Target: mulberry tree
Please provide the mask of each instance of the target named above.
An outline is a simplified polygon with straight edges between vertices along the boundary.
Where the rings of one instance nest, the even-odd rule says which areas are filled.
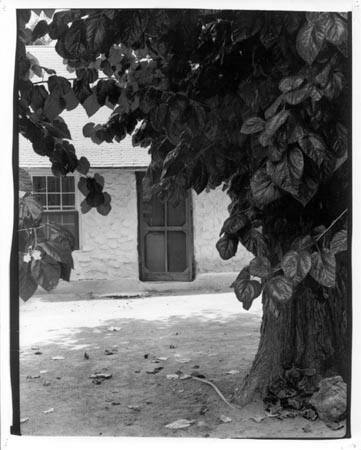
[[[347,14],[336,12],[300,12],[181,10],[88,10],[74,9],[55,12],[50,22],[40,21],[32,31],[26,27],[30,12],[22,9],[18,14],[18,129],[32,144],[35,152],[50,159],[54,175],[65,175],[76,170],[81,173],[79,188],[84,197],[81,207],[83,214],[95,207],[103,215],[110,211],[110,196],[103,192],[103,179],[88,176],[89,163],[83,158],[78,159],[66,124],[61,117],[62,112],[81,105],[90,117],[103,105],[109,106],[109,119],[101,125],[90,121],[83,128],[84,136],[96,143],[120,141],[129,133],[135,146],[149,147],[151,161],[143,182],[146,194],[177,202],[189,188],[199,193],[222,185],[229,195],[228,214],[215,244],[222,259],[232,258],[240,245],[246,247],[254,256],[249,265],[242,267],[233,284],[235,295],[246,310],[257,296],[262,295],[263,315],[259,347],[252,367],[237,394],[238,403],[245,404],[257,390],[267,397],[277,396],[287,403],[285,386],[303,394],[312,393],[320,377],[340,373],[347,381],[350,359],[349,334],[350,299],[347,294],[348,279],[347,224],[350,219],[349,202],[351,171],[348,157],[350,113],[350,76],[348,24]],[[55,43],[56,52],[75,73],[72,79],[65,79],[26,52],[26,45],[48,35]],[[31,72],[45,77],[42,83],[31,82]]]

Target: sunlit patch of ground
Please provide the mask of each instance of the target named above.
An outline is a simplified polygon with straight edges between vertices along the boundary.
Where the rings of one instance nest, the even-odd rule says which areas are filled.
[[[233,294],[217,294],[121,300],[58,301],[46,302],[35,299],[22,306],[20,314],[21,363],[21,417],[30,419],[22,424],[22,433],[40,435],[76,435],[212,437],[331,437],[342,436],[345,431],[331,431],[321,422],[309,422],[302,418],[282,420],[268,418],[257,424],[253,419],[263,415],[262,403],[256,401],[242,410],[231,409],[223,402],[211,387],[193,379],[167,379],[167,375],[180,371],[184,373],[198,372],[216,384],[227,398],[231,399],[235,389],[247,372],[257,348],[262,307],[258,301],[251,312],[243,312]],[[164,425],[181,418],[195,421],[192,425],[183,430],[169,430]],[[97,384],[89,377],[97,371],[111,373],[112,377]],[[224,423],[220,420],[221,414],[231,418],[232,422]],[[305,433],[302,429],[308,423],[312,431]],[[163,368],[155,374],[148,373],[157,367]],[[52,408],[54,412],[44,413]]]

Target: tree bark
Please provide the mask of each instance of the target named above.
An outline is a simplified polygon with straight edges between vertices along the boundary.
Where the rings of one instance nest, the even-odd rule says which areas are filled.
[[[308,281],[294,296],[290,303],[280,308],[280,313],[277,318],[264,303],[263,308],[263,317],[261,327],[261,335],[258,350],[249,373],[243,382],[241,388],[235,398],[236,402],[242,405],[248,404],[257,392],[264,398],[269,386],[283,375],[285,370],[294,367],[302,369],[315,369],[317,374],[322,377],[339,374],[347,381],[349,373],[349,357],[350,347],[348,340],[347,312],[349,307],[347,296],[347,262],[338,257],[338,271],[336,289],[316,289],[312,282]]]

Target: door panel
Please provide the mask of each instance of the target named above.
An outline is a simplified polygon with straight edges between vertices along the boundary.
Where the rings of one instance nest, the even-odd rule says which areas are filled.
[[[156,280],[160,281],[164,280],[191,281],[193,274],[193,246],[191,206],[191,198],[190,191],[177,205],[173,205],[168,202],[162,203],[157,197],[147,198],[143,195],[142,184],[144,173],[137,173],[138,215],[140,279],[146,281]]]
[[[165,248],[165,232],[148,232],[144,237],[145,263],[146,269],[151,272],[165,272],[165,262],[164,258]]]

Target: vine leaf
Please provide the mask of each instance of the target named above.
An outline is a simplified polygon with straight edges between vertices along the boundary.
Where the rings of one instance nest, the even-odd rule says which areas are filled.
[[[216,245],[216,247],[220,255],[223,260],[227,260],[233,257],[236,253],[238,245],[238,240],[230,237],[227,235],[223,235],[218,241]]]
[[[245,214],[241,213],[236,213],[227,218],[224,223],[220,232],[220,236],[224,233],[231,234],[235,234],[240,230],[246,226],[249,221],[248,217]]]
[[[340,252],[347,251],[347,231],[348,230],[344,229],[334,234],[330,244],[330,250],[335,254]]]
[[[281,262],[281,266],[286,277],[290,278],[296,284],[300,283],[306,276],[310,270],[312,265],[310,253],[304,250],[297,251],[292,250],[285,254]]]
[[[312,262],[312,266],[310,271],[310,275],[320,284],[326,287],[334,287],[336,282],[336,260],[333,252],[326,249],[319,252],[314,252],[311,257]]]
[[[278,188],[274,183],[270,176],[267,174],[265,169],[259,169],[254,175],[251,180],[250,183],[252,195],[255,202],[258,206],[262,207],[280,198],[281,194],[280,190]]]
[[[258,281],[254,280],[241,279],[234,284],[234,291],[238,300],[242,302],[244,310],[249,310],[251,306],[254,299],[258,297],[261,293],[262,289],[261,285]]]
[[[36,260],[32,260],[31,265],[31,272],[32,276],[37,283],[43,288],[48,291],[52,290],[58,284],[61,272],[60,266],[58,262],[48,255],[46,254],[40,259]]]
[[[283,93],[288,92],[299,88],[302,84],[305,78],[301,75],[296,75],[294,76],[286,77],[281,80],[279,84],[279,88]]]
[[[318,55],[321,49],[325,39],[324,28],[317,22],[313,22],[307,21],[301,28],[298,33],[296,40],[296,48],[298,53],[304,61],[311,65],[314,61]]]
[[[253,134],[264,130],[265,126],[265,121],[262,119],[258,117],[251,117],[244,122],[241,128],[241,133],[246,134]]]
[[[32,297],[36,290],[38,285],[34,279],[31,273],[31,264],[27,263],[22,260],[21,253],[19,256],[19,295],[22,300],[25,301]]]
[[[268,278],[271,273],[271,264],[268,258],[264,256],[260,256],[256,257],[252,260],[251,261],[249,265],[249,271],[251,275],[256,276],[262,278]]]
[[[281,304],[287,303],[291,298],[293,293],[293,284],[291,280],[284,276],[278,275],[269,280],[266,284],[264,290],[264,294],[266,298],[275,302]]]

